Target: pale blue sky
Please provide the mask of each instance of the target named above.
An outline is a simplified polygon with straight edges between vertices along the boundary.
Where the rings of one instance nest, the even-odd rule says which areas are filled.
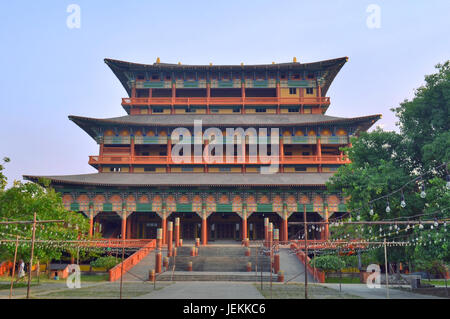
[[[98,146],[90,137],[67,118],[69,114],[94,117],[108,117],[125,115],[119,101],[126,94],[119,82],[102,60],[106,57],[143,63],[153,63],[158,55],[162,62],[192,64],[223,64],[289,62],[295,55],[301,63],[346,56],[350,59],[343,68],[328,92],[332,102],[327,114],[348,117],[382,113],[384,118],[378,123],[390,130],[395,128],[395,119],[390,109],[406,98],[411,98],[415,88],[423,84],[423,76],[434,72],[434,65],[450,58],[450,1],[376,1],[325,0],[319,1],[248,1],[137,1],[69,1],[55,0],[51,1],[9,1],[2,4],[0,12],[1,121],[0,130],[0,157],[9,156],[12,160],[5,170],[10,183],[24,174],[52,175],[86,173],[96,171],[87,164],[88,156],[98,154]],[[81,7],[81,29],[70,29],[66,26],[67,6],[73,2]],[[381,6],[381,29],[368,29],[366,8],[372,3]]]

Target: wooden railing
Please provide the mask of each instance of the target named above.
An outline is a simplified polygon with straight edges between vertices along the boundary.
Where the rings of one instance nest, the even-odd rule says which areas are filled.
[[[122,98],[122,106],[130,106],[134,105],[138,106],[157,105],[207,105],[205,104],[214,105],[239,105],[243,104],[252,105],[287,105],[310,104],[330,104],[330,97],[303,97],[289,98],[267,97],[198,97],[135,97],[133,98]]]
[[[115,281],[120,279],[121,275],[126,273],[128,271],[138,263],[146,256],[147,256],[149,252],[155,249],[156,245],[156,240],[153,239],[145,244],[144,246],[133,254],[113,268],[109,270],[109,281]],[[131,240],[125,240],[125,242],[129,242]],[[122,239],[118,241],[123,242]]]
[[[292,250],[295,252],[297,257],[302,264],[305,264],[305,256],[306,258],[306,265],[307,271],[317,282],[324,283],[325,281],[325,274],[324,272],[317,269],[313,269],[315,268],[310,265],[310,258],[306,255],[304,251],[299,249],[296,243],[291,243],[290,248]]]
[[[240,157],[236,156],[230,158],[222,157],[223,158],[211,157],[209,160],[202,156],[123,156],[119,155],[109,156],[105,155],[103,156],[89,156],[89,164],[172,164],[195,164],[199,165],[210,164],[269,164],[269,163],[276,164],[276,163],[283,164],[345,164],[350,162],[346,157],[338,155],[328,156],[330,155],[318,156],[255,156]]]

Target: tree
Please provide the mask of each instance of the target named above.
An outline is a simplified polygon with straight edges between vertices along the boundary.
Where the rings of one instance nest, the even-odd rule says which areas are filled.
[[[67,211],[62,202],[61,195],[56,192],[51,188],[47,187],[43,187],[34,183],[25,183],[15,182],[13,186],[9,189],[0,191],[0,218],[2,221],[11,220],[33,220],[33,215],[35,211],[38,220],[63,220],[63,223],[38,224],[36,231],[36,239],[41,240],[46,240],[61,241],[83,239],[87,237],[89,226],[88,220],[78,213]],[[52,244],[44,243],[36,243],[35,248],[34,255],[36,259],[45,262],[54,259],[60,259],[64,251],[75,255],[76,251],[60,241]],[[2,238],[7,239],[16,239],[17,234],[20,238],[31,239],[32,228],[30,224],[16,224],[14,225],[0,225],[0,233]],[[29,260],[30,254],[30,241],[19,244],[18,251],[18,259]],[[0,246],[0,254],[11,258],[14,254],[15,242],[8,242]],[[43,185],[49,185],[45,181]]]
[[[391,220],[409,216],[424,215],[422,219],[449,218],[450,191],[446,186],[450,156],[449,110],[450,106],[450,61],[436,66],[438,72],[425,77],[425,85],[417,89],[415,96],[411,101],[406,100],[393,110],[398,118],[399,133],[389,132],[377,129],[370,133],[363,133],[356,139],[352,139],[353,148],[343,148],[351,161],[349,165],[342,166],[326,185],[330,191],[341,191],[348,200],[347,207],[349,211],[358,212],[362,220]],[[438,229],[428,226],[423,229],[412,228],[403,233],[402,239],[413,240],[418,244],[413,247],[389,247],[389,260],[393,262],[408,261],[419,259],[449,261],[448,233],[441,224]],[[385,235],[389,238],[398,235],[397,230],[388,225],[380,227],[365,227],[364,232],[366,237]],[[355,234],[355,227],[346,226],[335,232],[335,236],[342,236],[343,232]],[[383,263],[384,255],[381,248],[372,253],[379,263]],[[384,195],[389,194],[401,188],[402,190],[382,200],[375,201],[371,207],[369,202]],[[425,187],[426,195],[424,199],[419,195],[421,186]],[[410,181],[425,173],[424,179],[411,183]],[[405,207],[400,206],[402,199],[407,203]]]
[[[343,268],[345,267],[345,263],[342,259],[337,256],[333,255],[324,255],[322,256],[318,256],[310,260],[310,265],[315,267],[327,273],[330,272],[335,272],[339,271]]]
[[[3,159],[3,163],[1,164],[0,165],[0,191],[4,190],[6,186],[7,180],[6,176],[3,174],[3,170],[4,168],[3,164],[10,162],[10,159],[8,157],[4,157]]]

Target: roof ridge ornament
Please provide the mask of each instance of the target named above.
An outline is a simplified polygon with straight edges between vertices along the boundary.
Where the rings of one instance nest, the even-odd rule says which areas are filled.
[[[294,56],[293,59],[293,63],[297,63],[297,57]]]
[[[156,64],[159,64],[160,62],[160,57],[157,57],[156,62]]]

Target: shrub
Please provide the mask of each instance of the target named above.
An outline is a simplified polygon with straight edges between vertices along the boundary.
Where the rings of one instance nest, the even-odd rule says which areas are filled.
[[[91,266],[97,268],[106,268],[106,270],[109,270],[115,266],[119,263],[120,263],[120,259],[116,259],[116,258],[112,256],[109,256],[105,257],[100,257],[94,260],[90,263]]]

